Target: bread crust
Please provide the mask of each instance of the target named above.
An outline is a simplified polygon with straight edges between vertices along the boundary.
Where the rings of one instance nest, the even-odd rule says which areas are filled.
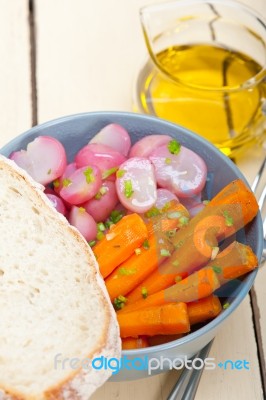
[[[33,195],[40,204],[45,213],[45,209],[49,213],[53,213],[53,217],[77,240],[83,252],[85,253],[88,260],[88,267],[93,270],[92,279],[94,282],[92,284],[100,288],[99,300],[104,308],[106,317],[104,330],[99,335],[97,346],[90,354],[84,354],[84,358],[91,359],[98,356],[121,358],[121,343],[116,315],[112,305],[103,279],[100,274],[98,264],[92,251],[83,237],[75,227],[71,226],[64,216],[57,212],[43,192],[44,188],[42,185],[34,181],[25,171],[20,168],[12,161],[1,155],[0,156],[0,169],[4,170],[18,179],[22,179],[32,190]],[[55,386],[47,389],[41,399],[36,397],[26,396],[20,393],[17,393],[11,388],[4,387],[0,382],[0,400],[52,400],[56,399],[61,400],[85,400],[89,399],[93,392],[105,382],[111,375],[111,371],[102,369],[98,371],[94,370],[90,367],[89,369],[79,369],[71,372],[65,380],[60,382]]]

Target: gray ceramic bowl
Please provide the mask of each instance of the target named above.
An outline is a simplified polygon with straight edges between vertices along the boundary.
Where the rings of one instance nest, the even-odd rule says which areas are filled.
[[[13,151],[27,148],[27,144],[39,135],[50,135],[60,140],[65,147],[70,162],[79,149],[83,146],[103,127],[109,123],[119,123],[128,130],[134,143],[145,135],[157,134],[167,134],[175,138],[182,144],[198,153],[206,162],[209,173],[211,185],[207,185],[206,194],[210,199],[227,184],[238,177],[246,182],[245,178],[234,164],[211,144],[202,138],[177,125],[152,117],[130,113],[110,112],[94,112],[64,117],[35,127],[11,141],[1,149],[1,153],[7,156]],[[123,351],[124,359],[133,359],[137,356],[140,361],[136,365],[139,370],[122,368],[119,373],[113,376],[113,380],[128,380],[142,378],[148,375],[147,370],[142,370],[141,366],[151,358],[160,359],[160,357],[166,357],[171,359],[191,357],[212,340],[225,321],[235,310],[243,300],[253,284],[257,271],[253,271],[239,284],[225,288],[221,294],[225,300],[230,301],[230,307],[222,312],[219,316],[194,332],[180,339],[164,344],[144,349]],[[259,214],[246,230],[238,233],[237,239],[250,245],[260,260],[263,244],[262,223]],[[169,361],[164,364],[164,370],[169,369]],[[152,373],[162,372],[160,369]]]

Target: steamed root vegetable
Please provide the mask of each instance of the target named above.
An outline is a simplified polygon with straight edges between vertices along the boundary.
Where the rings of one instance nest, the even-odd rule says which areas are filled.
[[[147,338],[143,336],[135,338],[131,337],[123,338],[122,341],[122,350],[130,350],[144,348],[149,347],[149,343]]]
[[[130,137],[128,133],[121,125],[115,124],[108,124],[103,128],[90,140],[89,144],[93,143],[102,144],[110,147],[120,153],[126,157],[128,153],[131,146],[131,141]]]
[[[60,192],[60,196],[66,201],[71,204],[75,205],[79,205],[87,201],[92,198],[97,194],[99,190],[102,185],[101,172],[97,166],[92,165],[78,169],[74,172],[67,178],[63,182],[63,186]]]
[[[254,195],[239,179],[229,184],[209,202],[202,211],[189,221],[188,225],[184,227],[171,239],[176,248],[175,252],[156,270],[142,283],[147,289],[150,294],[155,293],[168,287],[175,282],[176,277],[183,278],[186,274],[198,269],[207,264],[209,260],[216,257],[219,251],[218,242],[232,235],[255,217],[258,211],[258,205]],[[141,298],[139,288],[138,289],[138,298]],[[136,293],[135,291],[134,300],[136,301]]]
[[[55,138],[48,136],[39,136],[27,145],[26,154],[24,150],[20,152],[15,152],[11,154],[10,158],[14,160],[17,164],[19,166],[27,171],[32,177],[36,181],[44,185],[50,183],[54,180],[62,175],[66,167],[67,162],[65,149],[61,143]]]
[[[165,258],[164,254],[173,252],[173,245],[166,239],[162,238],[158,240],[156,236],[154,235],[143,242],[143,246],[138,249],[139,250],[117,267],[107,278],[105,282],[111,301],[120,295],[124,296],[128,293],[144,280],[159,264],[163,262]],[[144,291],[141,295],[145,296]]]
[[[154,173],[154,169],[150,161],[144,158],[139,158],[130,158],[121,165],[116,174],[116,187],[118,196],[121,203],[128,209],[134,212],[143,213],[149,210],[155,203],[157,199],[157,193]]]
[[[115,175],[114,175],[119,166],[127,159],[120,153],[107,145],[95,143],[92,143],[82,148],[77,154],[75,158],[76,163],[78,168],[84,167],[90,165],[96,165],[101,170],[103,179],[110,178],[112,177],[114,179]]]
[[[151,154],[149,158],[155,167],[155,174],[157,183],[161,187],[169,190],[176,194],[179,198],[186,197],[190,197],[201,192],[206,182],[207,172],[207,168],[203,159],[194,152],[183,146],[180,147],[179,143],[173,140],[168,143],[155,149]]]
[[[170,142],[172,139],[172,137],[167,135],[148,135],[136,142],[131,148],[129,155],[129,157],[149,157],[150,154],[157,148],[165,144]]]
[[[145,300],[144,298],[132,303],[130,302],[128,297],[125,306],[117,313],[127,313],[151,307],[159,306],[175,302],[176,303],[182,302],[186,303],[198,300],[202,298],[207,297],[220,287],[220,282],[215,272],[211,269],[203,270],[205,269],[193,273],[193,274],[168,288],[159,292],[149,295],[148,290]]]
[[[140,216],[134,213],[124,217],[115,225],[113,225],[104,238],[94,246],[93,250],[98,262],[102,276],[105,278],[119,265],[132,255],[137,248],[139,248],[148,237],[147,227]]]
[[[62,175],[58,178],[53,181],[53,183],[54,191],[58,194],[60,194],[60,191],[66,183],[69,178],[77,169],[77,167],[75,163],[71,163],[67,165]]]
[[[64,215],[66,215],[66,208],[62,199],[54,194],[50,193],[47,193],[46,196],[48,197],[52,204],[55,209],[59,212]]]
[[[177,196],[170,191],[166,189],[159,188],[158,190],[157,188],[157,201],[156,199],[155,207],[159,209],[160,210],[164,208],[169,202],[174,201],[179,202]]]
[[[190,325],[193,325],[198,323],[202,323],[214,318],[218,315],[219,315],[222,310],[222,306],[220,301],[218,297],[213,295],[201,299],[187,304],[188,315],[189,317]]]
[[[92,241],[96,238],[97,232],[97,225],[93,218],[88,214],[84,208],[80,207],[73,206],[71,209],[69,217],[69,221],[71,225],[75,226],[88,242]]]
[[[186,304],[182,303],[170,304],[162,306],[149,308],[135,312],[133,311],[129,313],[122,314],[118,314],[117,317],[120,329],[121,338],[132,337],[140,335],[150,336],[162,334],[172,334],[185,333],[189,332],[190,328]]]
[[[107,218],[114,209],[118,202],[118,197],[116,192],[115,183],[110,181],[104,181],[101,187],[96,195],[91,199],[87,202],[82,205],[86,210],[94,219],[97,222],[103,221],[107,219]]]

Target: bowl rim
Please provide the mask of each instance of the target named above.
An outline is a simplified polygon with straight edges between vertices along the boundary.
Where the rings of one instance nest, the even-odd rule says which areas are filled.
[[[20,138],[33,134],[43,128],[52,127],[63,122],[79,120],[79,119],[94,116],[114,118],[124,117],[132,119],[142,120],[147,122],[151,121],[157,124],[166,127],[168,126],[186,134],[192,139],[194,138],[206,148],[208,148],[226,163],[236,170],[238,177],[244,181],[246,185],[251,188],[245,177],[236,165],[211,143],[204,138],[186,128],[158,117],[131,112],[115,111],[93,111],[91,112],[85,112],[68,115],[47,121],[32,127],[14,138],[1,147],[0,153],[4,150],[7,145],[10,146]],[[188,344],[196,340],[212,331],[234,312],[244,299],[253,285],[256,276],[258,272],[258,268],[249,273],[244,283],[228,308],[224,310],[216,317],[194,332],[190,333],[183,337],[166,343],[145,348],[129,350],[122,350],[122,356],[146,356],[159,351],[167,350]],[[257,254],[258,260],[260,261],[263,248],[263,241],[259,239]],[[259,212],[257,216],[258,229],[263,233],[262,220]]]

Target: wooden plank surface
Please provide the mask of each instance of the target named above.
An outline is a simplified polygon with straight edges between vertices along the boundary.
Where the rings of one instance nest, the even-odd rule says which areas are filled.
[[[29,29],[28,16],[28,0],[0,0],[0,102],[0,147],[6,142],[20,133],[30,128],[32,119],[31,110],[31,86]]]
[[[145,4],[155,3],[155,0],[97,0],[36,0],[37,52],[38,117],[41,122],[64,115],[93,110],[132,110],[132,95],[136,74],[147,55],[138,18],[138,9]],[[218,360],[233,359],[247,359],[251,364],[251,371],[225,371],[217,370],[204,372],[196,398],[197,400],[220,399],[263,399],[256,343],[249,298],[246,299],[217,337],[210,355]],[[159,376],[135,382],[107,383],[94,395],[93,400],[134,400],[159,400],[166,399],[175,378],[175,373],[167,373]],[[261,13],[265,13],[265,0],[246,0],[243,2],[257,8]]]

